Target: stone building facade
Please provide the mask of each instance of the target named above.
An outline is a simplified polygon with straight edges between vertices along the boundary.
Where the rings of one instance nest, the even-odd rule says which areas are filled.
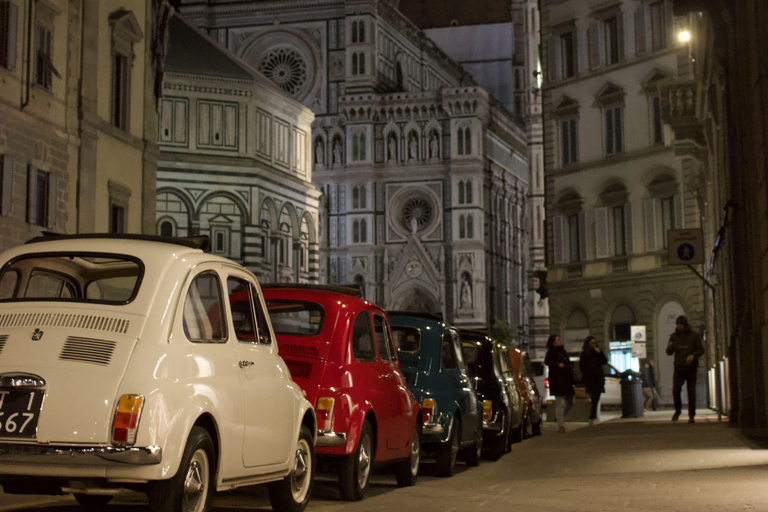
[[[768,352],[766,348],[768,317],[765,306],[768,301],[768,163],[765,156],[768,145],[768,44],[768,4],[755,0],[677,0],[674,7],[680,30],[688,31],[688,42],[679,48],[678,79],[666,82],[660,89],[667,102],[664,114],[673,129],[676,141],[696,160],[698,181],[703,194],[704,229],[707,254],[705,275],[708,281],[706,298],[708,331],[714,334],[708,347],[711,406],[724,414],[749,437],[768,439]]]
[[[99,1],[69,2],[62,0],[4,0],[0,2],[0,19],[4,24],[0,33],[0,152],[1,163],[0,250],[20,244],[45,230],[66,233],[101,232],[150,232],[154,230],[154,193],[157,151],[156,138],[157,79],[162,71],[163,36],[170,9],[164,0]]]
[[[314,164],[313,182],[324,191],[320,225],[320,272],[323,283],[356,283],[364,288],[366,297],[387,307],[440,312],[457,325],[487,327],[496,319],[527,325],[527,241],[524,235],[529,187],[524,133],[505,109],[397,10],[397,4],[382,0],[338,0],[321,3],[293,0],[280,2],[185,1],[180,9],[184,16],[316,113],[311,145]]]
[[[175,15],[171,21],[158,128],[160,155],[158,164],[156,229],[158,234],[183,236],[195,234],[208,235],[212,242],[212,251],[241,263],[253,271],[262,282],[291,282],[314,283],[319,281],[318,212],[321,192],[312,184],[311,137],[312,112],[222,47]]]
[[[578,351],[586,334],[594,334],[609,352],[611,361],[617,368],[637,367],[637,359],[631,356],[630,325],[646,325],[648,357],[655,363],[664,402],[671,402],[672,361],[664,352],[677,315],[686,314],[692,326],[703,334],[707,344],[712,336],[705,328],[704,285],[687,267],[669,265],[667,230],[702,226],[702,199],[696,159],[673,141],[673,134],[663,115],[663,98],[659,92],[659,84],[678,76],[678,48],[672,4],[666,0],[625,0],[609,3],[593,0],[549,0],[542,2],[542,40],[545,80],[543,91],[550,303],[550,319],[553,331],[562,334],[568,351]],[[698,400],[706,404],[706,364],[702,361]]]

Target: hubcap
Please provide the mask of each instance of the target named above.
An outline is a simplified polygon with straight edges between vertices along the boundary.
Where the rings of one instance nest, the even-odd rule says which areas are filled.
[[[200,512],[204,508],[208,491],[207,484],[209,477],[209,471],[208,458],[206,452],[201,449],[195,452],[188,467],[184,483],[182,510],[185,512]]]
[[[310,448],[306,440],[301,439],[296,451],[293,468],[291,474],[291,488],[293,497],[295,502],[301,503],[306,499],[311,481],[311,453]]]
[[[371,441],[370,437],[366,435],[360,440],[360,449],[358,459],[358,485],[361,490],[366,486],[370,470],[371,462]]]
[[[418,428],[415,432],[414,437],[411,448],[410,457],[410,467],[412,475],[417,475],[420,461],[420,441]]]

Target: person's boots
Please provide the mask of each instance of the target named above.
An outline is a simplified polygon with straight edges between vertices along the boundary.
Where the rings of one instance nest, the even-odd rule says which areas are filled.
[[[673,423],[674,422],[678,421],[679,418],[681,413],[679,412],[675,412],[672,418]]]

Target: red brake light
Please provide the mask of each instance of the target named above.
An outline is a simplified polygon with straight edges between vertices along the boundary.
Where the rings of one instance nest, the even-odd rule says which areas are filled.
[[[120,446],[132,445],[136,442],[137,428],[143,403],[143,396],[139,395],[123,395],[120,399],[114,416],[112,438],[112,444]]]
[[[545,387],[545,388],[549,389],[549,379],[545,379],[544,383]]]

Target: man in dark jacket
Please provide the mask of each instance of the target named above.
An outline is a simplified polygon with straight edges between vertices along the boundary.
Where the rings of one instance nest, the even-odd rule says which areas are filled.
[[[704,348],[699,334],[692,330],[686,317],[681,315],[676,320],[676,330],[670,337],[666,353],[674,356],[673,394],[675,411],[671,421],[677,421],[681,413],[682,407],[681,394],[683,383],[686,384],[688,396],[689,423],[695,423],[696,402],[695,391],[698,367],[698,358],[704,354]]]
[[[562,342],[559,335],[552,335],[548,338],[547,345],[547,352],[545,358],[545,363],[548,367],[549,374],[548,375],[550,392],[555,398],[555,415],[558,425],[558,433],[565,433],[565,416],[572,407],[574,402],[574,378],[572,364]]]

